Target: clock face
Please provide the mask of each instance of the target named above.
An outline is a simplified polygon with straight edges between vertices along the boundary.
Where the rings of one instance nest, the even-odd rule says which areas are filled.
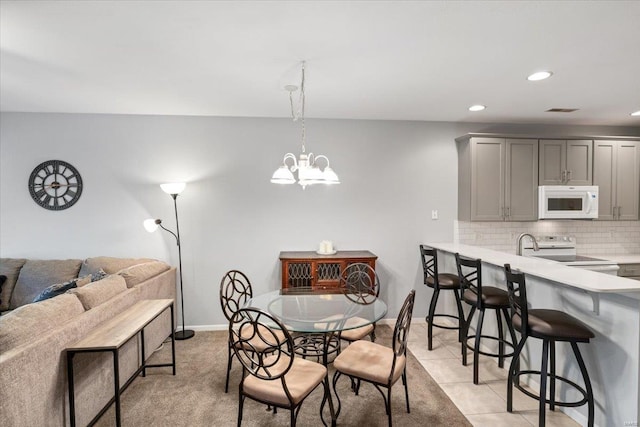
[[[42,163],[36,167],[30,175],[28,185],[31,196],[36,203],[45,209],[54,210],[61,210],[69,208],[77,202],[82,192],[82,180],[80,174],[73,166],[66,162],[59,160],[50,160]]]

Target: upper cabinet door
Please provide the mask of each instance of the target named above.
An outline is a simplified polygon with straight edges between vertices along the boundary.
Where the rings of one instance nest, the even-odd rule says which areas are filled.
[[[538,146],[538,139],[507,139],[506,144],[505,193],[506,219],[510,221],[533,221],[537,220]]]
[[[640,180],[640,142],[631,142],[619,141],[617,149],[616,191],[617,220],[638,220],[639,216]]]
[[[594,145],[593,180],[593,184],[599,186],[599,196],[598,219],[603,220],[614,220],[615,195],[615,189],[616,179],[615,175],[616,167],[616,153],[617,145],[615,141],[596,141]]]
[[[639,216],[640,192],[640,141],[596,141],[594,153],[594,169],[593,173],[594,185],[599,185],[599,220],[638,220]]]
[[[568,140],[566,143],[566,183],[569,185],[592,185],[593,142],[590,140]]]
[[[590,140],[540,140],[539,159],[539,185],[592,185],[592,180],[593,142]]]
[[[470,194],[471,204],[470,220],[475,221],[502,221],[504,217],[504,180],[505,174],[504,170],[505,160],[505,140],[498,138],[471,138],[471,190]]]
[[[566,141],[562,140],[540,140],[539,145],[539,185],[560,185],[564,184],[566,172],[565,173],[566,157]]]

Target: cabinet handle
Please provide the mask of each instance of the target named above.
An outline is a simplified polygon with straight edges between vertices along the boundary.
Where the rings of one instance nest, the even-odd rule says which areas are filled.
[[[564,183],[566,180],[566,171],[564,170],[562,171],[561,172],[561,183]]]
[[[621,206],[618,206],[618,219],[622,218],[621,217]]]
[[[567,172],[567,181],[570,181],[571,179],[572,172],[573,171],[569,170]]]
[[[510,217],[510,207],[506,207],[506,218],[509,219]]]

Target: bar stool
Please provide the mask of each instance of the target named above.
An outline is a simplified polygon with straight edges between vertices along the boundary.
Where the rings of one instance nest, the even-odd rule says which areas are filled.
[[[504,290],[493,286],[484,286],[482,282],[482,267],[481,260],[462,257],[456,252],[455,256],[457,269],[461,287],[462,300],[472,306],[464,326],[462,340],[462,365],[467,366],[467,349],[473,349],[473,383],[478,385],[479,354],[498,358],[499,368],[504,368],[504,358],[513,356],[517,341],[511,320],[507,311],[510,306],[508,293]],[[481,334],[484,320],[485,309],[495,310],[498,329],[498,337]],[[480,350],[481,339],[490,339],[498,342],[498,353],[491,353]],[[466,342],[475,336],[469,334],[469,329],[476,309],[479,314],[476,326],[475,341],[473,348]],[[502,317],[504,317],[511,339],[510,343],[504,338]],[[505,355],[505,345],[511,347],[512,351]]]
[[[587,343],[596,336],[588,327],[578,320],[562,311],[543,309],[528,309],[526,292],[525,277],[523,273],[512,272],[509,264],[504,265],[511,309],[512,321],[514,326],[521,331],[521,340],[517,347],[509,369],[507,389],[507,410],[512,413],[512,395],[514,386],[527,395],[539,401],[539,426],[545,426],[545,410],[547,402],[553,411],[555,406],[576,407],[588,404],[588,427],[594,427],[594,400],[592,387],[586,367],[578,347],[577,342]],[[585,388],[570,380],[556,375],[555,356],[555,342],[570,342],[585,384]],[[543,340],[542,366],[540,371],[528,370],[520,371],[519,362],[519,357],[526,341],[530,337],[537,338]],[[556,379],[571,386],[581,393],[583,397],[580,401],[570,402],[555,401],[555,389]],[[540,375],[540,390],[537,396],[522,387],[519,383],[519,376],[527,374]],[[549,399],[546,399],[547,379],[550,378],[550,388]],[[546,371],[550,360],[550,372]]]
[[[429,311],[426,320],[428,323],[428,350],[432,350],[432,341],[433,325],[443,329],[458,330],[458,341],[462,341],[462,331],[464,322],[464,318],[459,291],[460,284],[458,276],[454,274],[438,272],[437,253],[436,249],[424,245],[420,245],[420,250],[424,276],[424,284],[434,290],[430,303]],[[448,291],[453,291],[458,311],[458,316],[446,314],[436,314],[435,311],[438,298],[441,290]],[[432,320],[436,317],[448,317],[458,320],[458,326],[448,326],[435,324]]]

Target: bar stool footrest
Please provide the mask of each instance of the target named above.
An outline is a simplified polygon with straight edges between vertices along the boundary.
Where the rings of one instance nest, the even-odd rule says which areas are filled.
[[[570,385],[584,396],[582,400],[574,402],[567,402],[554,400],[553,404],[558,406],[569,407],[577,407],[582,406],[588,402],[587,393],[584,388],[572,381],[563,377],[549,373],[548,375],[548,379],[555,379]],[[540,396],[525,389],[518,381],[520,376],[525,375],[541,375],[541,371],[529,370],[517,372],[514,376],[514,381],[513,386],[526,395],[536,400],[540,401]],[[544,400],[545,404],[551,404],[551,400],[546,398],[545,395]]]
[[[505,339],[501,339],[498,337],[493,336],[481,335],[480,338],[483,339],[488,339],[503,343],[511,348],[513,350],[509,353],[502,354],[502,357],[512,357],[515,351],[515,346],[510,342]],[[477,350],[479,354],[490,357],[501,357],[499,353],[491,353],[485,352],[481,350]],[[474,351],[476,346],[467,343],[466,347],[470,350]],[[471,339],[475,340],[476,335],[467,335],[467,340]]]
[[[460,327],[458,326],[448,326],[436,324],[435,322],[431,324],[433,325],[431,326],[436,327],[443,329],[456,330],[460,329]],[[444,314],[434,314],[433,317],[445,317],[454,319],[459,320],[459,317],[454,315]],[[430,323],[427,315],[426,321]]]

